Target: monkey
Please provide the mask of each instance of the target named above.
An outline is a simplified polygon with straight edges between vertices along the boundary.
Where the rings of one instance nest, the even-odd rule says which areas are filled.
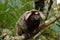
[[[33,10],[28,11],[24,13],[23,13],[17,22],[16,25],[17,32],[19,36],[20,36],[24,35],[25,37],[25,39],[24,40],[30,39],[28,38],[31,37],[31,34],[32,36],[34,31],[37,27],[38,29],[38,27],[40,23],[41,18],[43,21],[45,18],[45,17],[43,13],[35,9]]]

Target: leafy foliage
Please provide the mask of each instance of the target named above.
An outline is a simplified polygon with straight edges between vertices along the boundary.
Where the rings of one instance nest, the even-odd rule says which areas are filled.
[[[0,28],[4,28],[2,29],[6,28],[12,31],[12,35],[13,37],[16,33],[16,31],[14,30],[16,30],[15,26],[17,21],[22,14],[26,11],[33,9],[35,6],[34,5],[34,1],[32,0],[0,0]],[[60,25],[60,19],[58,20],[54,23],[50,25],[50,26],[45,29],[44,30],[41,35],[41,36],[38,37],[39,40],[41,37],[41,40],[46,40],[53,38],[51,37],[52,35],[55,39],[55,35],[57,39],[59,38],[57,36],[59,35],[56,36],[55,33],[60,33],[59,31],[60,31],[59,29]],[[48,19],[53,16],[55,11],[52,9],[54,8],[52,8],[50,13]],[[60,8],[60,5],[58,5],[59,6]],[[60,14],[60,11],[59,12]],[[56,28],[56,29],[55,30],[55,28]],[[57,29],[58,29],[58,30],[57,31]],[[49,36],[49,37],[48,38],[48,36]],[[47,38],[48,39],[46,39],[46,38]],[[53,40],[54,39],[52,39],[52,40]]]
[[[2,27],[5,28],[13,28],[11,27],[15,28],[16,21],[17,21],[21,14],[28,10],[32,9],[34,6],[33,5],[33,1],[31,0],[8,0],[4,1],[6,0],[1,1],[3,0],[1,0],[0,7],[0,20],[2,25],[0,27],[4,26]],[[7,3],[6,5],[5,2],[7,1],[9,1]],[[4,2],[4,3],[3,4],[3,2]]]

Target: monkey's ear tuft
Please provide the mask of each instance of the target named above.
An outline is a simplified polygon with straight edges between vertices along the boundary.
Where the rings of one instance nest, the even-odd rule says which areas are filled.
[[[39,11],[40,17],[40,18],[45,19],[45,17],[44,13],[40,12]]]
[[[30,11],[26,11],[24,17],[25,20],[27,20],[32,13]]]

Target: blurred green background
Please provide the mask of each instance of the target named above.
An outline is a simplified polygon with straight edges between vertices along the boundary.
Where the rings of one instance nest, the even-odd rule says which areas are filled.
[[[11,31],[11,35],[10,33],[9,35],[15,36],[16,34],[16,30],[15,26],[17,21],[19,18],[24,12],[35,8],[34,1],[35,0],[0,0],[0,28],[2,32],[3,33],[4,33],[6,29],[7,34],[8,33]],[[36,40],[40,39],[43,40],[56,40],[54,39],[59,40],[60,40],[60,19],[58,20],[54,23],[50,25],[50,26],[45,29],[44,30],[41,35],[42,36],[39,36]],[[53,14],[56,12],[53,10],[53,6],[52,8],[49,15],[48,19],[53,16]],[[58,14],[60,14],[60,8],[56,11],[58,11]],[[60,7],[60,4],[58,4],[57,7]],[[4,31],[2,31],[2,30],[3,30]],[[10,31],[7,31],[8,30]]]

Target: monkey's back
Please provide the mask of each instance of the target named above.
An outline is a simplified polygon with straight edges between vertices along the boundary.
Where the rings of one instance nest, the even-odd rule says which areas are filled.
[[[21,35],[26,31],[27,27],[26,22],[25,24],[25,19],[24,19],[26,14],[24,12],[23,16],[22,14],[16,24],[16,27],[18,35]]]

